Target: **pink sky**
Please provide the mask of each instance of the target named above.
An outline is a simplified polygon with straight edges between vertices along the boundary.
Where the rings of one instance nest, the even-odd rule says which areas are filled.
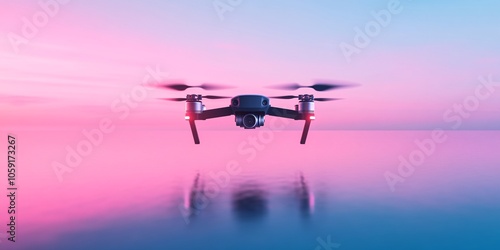
[[[217,19],[209,19],[204,24],[201,16],[192,20],[176,19],[187,11],[184,7],[167,5],[172,11],[163,20],[159,11],[141,15],[141,11],[150,10],[148,6],[121,6],[116,15],[108,15],[84,5],[73,2],[60,7],[59,11],[37,34],[27,45],[21,45],[17,54],[7,38],[0,42],[0,78],[3,100],[0,104],[0,110],[7,118],[2,120],[3,126],[28,128],[86,127],[96,123],[104,116],[117,116],[110,108],[114,100],[130,92],[133,87],[141,84],[150,66],[169,73],[165,80],[182,79],[192,84],[208,81],[232,85],[237,88],[209,94],[229,95],[250,94],[276,95],[313,92],[303,89],[292,93],[267,89],[265,86],[287,82],[311,83],[316,79],[332,79],[361,83],[361,87],[323,93],[314,93],[319,97],[342,97],[344,101],[317,104],[317,119],[313,127],[320,129],[429,129],[438,127],[449,128],[450,124],[442,120],[445,111],[474,93],[475,88],[479,85],[478,77],[493,74],[498,80],[498,51],[488,47],[479,47],[471,50],[464,41],[451,42],[439,36],[432,43],[424,39],[390,46],[382,45],[383,40],[391,44],[383,34],[351,62],[347,63],[334,42],[344,37],[335,30],[340,24],[329,26],[329,34],[316,41],[309,39],[327,31],[316,26],[308,31],[302,41],[293,35],[280,30],[280,36],[270,40],[267,33],[263,36],[249,36],[253,33],[269,32],[272,28],[255,27],[245,21],[246,16],[222,23]],[[119,122],[124,125],[166,129],[186,128],[183,118],[183,104],[157,101],[156,97],[181,97],[187,94],[151,89],[146,99],[130,111],[131,115]],[[460,129],[498,129],[500,125],[497,107],[500,103],[500,94],[496,91],[478,107]],[[29,18],[41,10],[40,6],[27,2],[2,4],[7,14],[0,17],[0,29],[4,34],[21,33],[23,16]],[[400,22],[388,27],[387,36],[406,41],[398,36]],[[232,129],[232,124],[209,121],[205,127]],[[274,101],[270,104],[292,109],[296,101]],[[228,105],[228,101],[206,101],[207,109]],[[250,33],[238,33],[238,24]],[[277,21],[270,26],[281,27],[282,23]],[[190,93],[203,93],[194,88]],[[129,10],[134,7],[138,8],[135,13]],[[129,14],[131,19],[123,20]]]

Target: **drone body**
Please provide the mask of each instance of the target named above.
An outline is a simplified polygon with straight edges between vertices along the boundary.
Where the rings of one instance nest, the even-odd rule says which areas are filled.
[[[260,95],[241,95],[231,98],[230,106],[226,107],[206,110],[201,95],[186,95],[186,114],[185,118],[189,121],[191,128],[195,144],[199,144],[200,142],[195,123],[195,120],[203,120],[233,115],[235,116],[236,125],[246,129],[254,129],[258,127],[264,126],[265,118],[266,115],[297,120],[305,120],[305,123],[300,143],[305,144],[311,121],[315,119],[314,112],[314,95],[298,95],[299,104],[295,105],[295,110],[272,107],[268,97]]]
[[[185,119],[189,122],[194,140],[195,144],[201,144],[196,127],[195,120],[204,120],[234,115],[236,125],[245,129],[253,129],[264,126],[266,115],[289,119],[305,121],[300,143],[305,144],[311,121],[315,119],[315,101],[330,101],[341,100],[337,98],[315,98],[312,94],[297,95],[289,95],[268,97],[261,95],[239,95],[232,98],[223,96],[189,94],[184,98],[160,98],[169,101],[185,101],[186,113]],[[300,88],[310,88],[316,91],[327,91],[345,87],[356,86],[350,83],[340,82],[324,83],[325,82],[308,85],[302,85],[294,83],[275,86],[275,88],[287,90],[296,90]],[[227,88],[227,86],[207,83],[193,86],[181,83],[160,84],[159,87],[178,91],[184,91],[189,88],[200,88],[206,90],[215,90]],[[230,105],[225,107],[207,110],[202,102],[202,98],[211,99],[221,99],[230,98]],[[281,99],[298,99],[298,104],[296,104],[294,109],[288,109],[275,107],[270,104],[270,98]]]

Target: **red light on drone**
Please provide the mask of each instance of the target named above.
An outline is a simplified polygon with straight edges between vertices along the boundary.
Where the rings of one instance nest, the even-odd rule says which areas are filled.
[[[314,115],[310,115],[312,116],[309,116],[310,121],[311,120],[315,120],[315,116]]]
[[[190,116],[186,115],[185,118],[185,120],[190,120]]]

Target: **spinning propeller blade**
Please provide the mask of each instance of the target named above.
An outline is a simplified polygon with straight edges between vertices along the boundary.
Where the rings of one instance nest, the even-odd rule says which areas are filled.
[[[179,91],[183,91],[189,88],[192,88],[197,87],[206,90],[216,90],[232,88],[230,86],[222,85],[218,84],[204,83],[200,85],[189,85],[182,83],[164,83],[162,84],[156,85],[160,88],[169,89]]]
[[[211,99],[227,99],[231,97],[224,96],[208,95],[203,95],[202,98]],[[170,101],[174,101],[178,102],[185,101],[188,99],[186,98],[160,98],[158,99]]]
[[[316,83],[312,85],[301,85],[297,83],[290,83],[279,85],[277,85],[271,86],[271,88],[287,90],[296,90],[300,88],[311,88],[315,90],[316,91],[326,91],[347,87],[353,87],[358,85],[356,84],[349,83],[345,82],[336,81],[328,83],[321,82],[323,83]]]
[[[202,98],[211,99],[227,99],[231,97],[223,96],[209,95],[205,95],[203,96],[202,97]]]
[[[292,95],[286,95],[282,96],[274,96],[269,98],[280,99],[291,99],[298,98],[298,96]],[[325,102],[325,101],[329,101],[342,100],[341,98],[314,98],[314,101]]]
[[[314,98],[314,101],[319,101],[321,102],[330,101],[343,100],[340,98]]]
[[[294,95],[285,95],[283,96],[276,96],[270,97],[268,98],[281,99],[291,99],[298,98],[298,96]]]
[[[161,100],[174,101],[178,102],[182,101],[186,101],[188,99],[184,98],[157,98]]]

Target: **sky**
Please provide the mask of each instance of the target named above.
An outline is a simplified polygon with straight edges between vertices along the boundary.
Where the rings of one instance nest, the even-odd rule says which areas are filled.
[[[132,1],[58,1],[53,0],[31,1],[1,1],[0,30],[0,126],[11,128],[40,129],[83,128],[96,126],[103,118],[110,117],[119,125],[129,128],[170,129],[186,129],[184,118],[184,104],[157,100],[162,97],[182,97],[187,93],[229,95],[249,94],[276,95],[312,93],[319,97],[339,97],[342,101],[316,104],[316,119],[312,129],[450,129],[481,130],[500,129],[500,86],[500,59],[499,3],[495,1],[389,1],[385,0],[355,1],[266,1],[262,0]],[[309,88],[292,91],[279,91],[265,87],[274,84],[296,82],[306,85],[325,79],[359,83],[360,87],[329,92],[313,93]],[[182,93],[153,88],[158,82],[181,80],[194,85],[204,82],[212,82],[236,86],[228,90],[207,92],[196,88]],[[203,121],[203,129],[238,129],[231,118]],[[293,109],[296,100],[272,100],[271,105]],[[228,100],[204,101],[208,109],[230,105]],[[301,123],[289,128],[300,129]],[[348,55],[345,48],[356,52]],[[490,83],[489,89],[483,85],[485,81]]]

